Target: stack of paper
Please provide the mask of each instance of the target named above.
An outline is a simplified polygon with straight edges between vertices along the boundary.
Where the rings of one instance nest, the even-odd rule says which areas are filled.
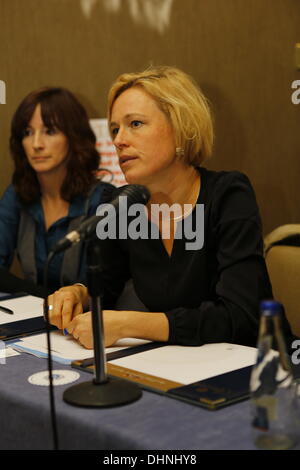
[[[212,343],[197,347],[177,346],[169,345],[110,361],[110,364],[113,364],[146,374],[148,374],[174,382],[178,382],[184,384],[188,384],[211,377],[252,365],[256,362],[257,349],[250,347],[235,344],[225,343]]]
[[[70,364],[72,361],[85,359],[93,357],[94,351],[85,348],[70,335],[64,336],[61,331],[53,331],[50,335],[51,350],[52,360],[65,364]],[[10,345],[12,347],[18,351],[22,351],[39,357],[48,357],[47,342],[46,333],[26,337],[16,341]],[[149,341],[130,338],[128,339],[125,338],[118,341],[115,347],[105,348],[106,353],[112,352],[146,343]]]

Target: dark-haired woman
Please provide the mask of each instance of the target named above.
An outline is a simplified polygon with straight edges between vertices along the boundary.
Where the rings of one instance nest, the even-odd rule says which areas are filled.
[[[11,184],[6,190],[0,202],[0,266],[9,268],[13,259],[14,253],[17,253],[25,278],[38,285],[42,284],[44,266],[49,252],[59,239],[75,228],[86,216],[95,214],[97,207],[108,198],[113,187],[96,179],[96,174],[99,164],[99,155],[95,147],[95,136],[90,127],[86,111],[71,92],[62,88],[43,88],[29,94],[20,104],[13,118],[11,127],[10,148],[15,166]],[[56,256],[50,266],[49,275],[49,288],[55,290],[72,282],[82,282],[85,278],[85,258],[82,246],[78,245]]]

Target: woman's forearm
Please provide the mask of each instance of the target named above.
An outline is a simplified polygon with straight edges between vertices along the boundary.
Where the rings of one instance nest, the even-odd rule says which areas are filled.
[[[122,311],[121,334],[122,337],[129,337],[145,339],[156,341],[168,341],[169,335],[169,323],[167,317],[164,313],[132,311]]]

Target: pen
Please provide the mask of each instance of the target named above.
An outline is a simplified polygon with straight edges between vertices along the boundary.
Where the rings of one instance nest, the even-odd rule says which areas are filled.
[[[4,312],[8,314],[12,314],[10,315],[14,314],[13,310],[10,309],[6,307],[2,306],[0,306],[0,311]]]

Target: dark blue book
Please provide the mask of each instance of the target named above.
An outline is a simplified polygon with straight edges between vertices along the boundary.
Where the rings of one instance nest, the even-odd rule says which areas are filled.
[[[193,403],[211,410],[214,410],[248,398],[250,394],[250,378],[252,366],[248,366],[241,369],[236,370],[180,387],[168,390],[168,394],[186,401]]]

